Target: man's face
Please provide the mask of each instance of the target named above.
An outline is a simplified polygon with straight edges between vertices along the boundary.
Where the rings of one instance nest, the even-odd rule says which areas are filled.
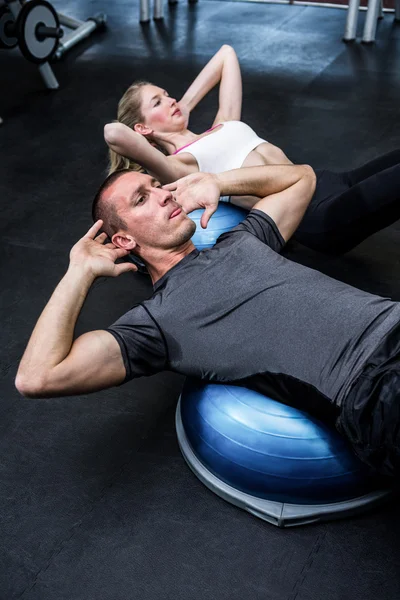
[[[175,200],[171,192],[163,189],[158,181],[148,175],[132,172],[121,176],[110,188],[110,200],[114,203],[119,215],[125,222],[127,226],[125,231],[132,237],[137,245],[136,250],[141,254],[148,248],[155,248],[167,250],[174,248],[190,240],[195,230],[195,225]]]

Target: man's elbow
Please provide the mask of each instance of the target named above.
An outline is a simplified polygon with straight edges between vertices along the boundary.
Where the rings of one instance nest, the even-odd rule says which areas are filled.
[[[33,375],[31,376],[22,372],[19,370],[16,376],[15,383],[16,388],[21,395],[27,398],[38,399],[48,397],[48,391],[44,379],[39,378]]]
[[[315,172],[313,168],[309,165],[302,165],[303,171],[304,171],[304,175],[303,176],[310,188],[310,190],[313,194],[315,190],[317,180]]]

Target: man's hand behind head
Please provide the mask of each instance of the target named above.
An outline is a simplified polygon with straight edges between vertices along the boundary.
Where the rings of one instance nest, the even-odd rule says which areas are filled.
[[[172,192],[175,197],[176,201],[180,204],[187,214],[197,209],[205,209],[200,221],[203,228],[207,227],[210,218],[216,210],[218,206],[220,195],[220,189],[216,177],[212,174],[199,172],[184,177],[171,184],[164,185],[163,188]]]
[[[107,233],[98,233],[104,223],[99,219],[88,231],[73,247],[70,253],[70,268],[82,270],[88,275],[94,278],[102,276],[110,276],[115,277],[125,272],[132,271],[137,271],[137,267],[132,262],[127,262],[115,264],[116,259],[125,257],[130,251],[119,248],[112,243],[104,243],[107,239]]]

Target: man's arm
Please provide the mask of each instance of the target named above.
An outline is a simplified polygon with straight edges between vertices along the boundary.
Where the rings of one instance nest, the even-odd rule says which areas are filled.
[[[236,120],[240,120],[241,116],[242,98],[242,84],[240,68],[236,53],[232,47],[228,45],[223,45],[217,53],[210,60],[190,86],[178,104],[185,106],[189,112],[203,99],[205,95],[220,82],[219,95],[219,109],[214,121],[213,126],[223,121]]]
[[[273,219],[285,240],[289,239],[300,222],[315,190],[315,174],[311,167],[304,165],[271,165],[242,168],[233,170],[218,174],[198,173],[183,178],[174,183],[162,186],[166,189],[172,191],[177,201],[187,213],[200,208],[205,209],[200,223],[204,229],[207,225],[209,219],[217,208],[220,196],[231,196],[234,203],[236,196],[247,197],[252,204],[245,208],[256,208],[266,213]]]
[[[110,244],[103,245],[106,238],[105,233],[96,236],[103,222],[99,220],[74,247],[71,252],[69,269],[57,287],[39,319],[35,327],[21,361],[16,378],[16,387],[24,395],[30,397],[46,397],[76,394],[90,392],[119,384],[124,380],[126,373],[119,345],[113,336],[105,331],[96,331],[85,334],[73,341],[73,335],[76,322],[87,294],[94,280],[99,276],[117,276],[124,272],[137,270],[132,263],[115,264],[115,261],[128,253]]]

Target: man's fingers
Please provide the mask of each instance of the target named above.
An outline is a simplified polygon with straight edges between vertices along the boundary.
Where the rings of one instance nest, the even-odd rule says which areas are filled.
[[[116,248],[112,250],[115,257],[115,261],[117,258],[121,258],[129,254],[130,251],[125,249],[120,248]]]
[[[217,204],[210,206],[206,207],[201,217],[200,222],[201,226],[203,229],[207,228],[208,223],[212,215],[213,215],[217,208],[218,204]]]
[[[101,220],[97,220],[88,231],[84,237],[88,237],[92,239],[94,239],[101,228],[103,224],[103,221]]]
[[[130,262],[124,262],[126,263],[122,263],[115,265],[115,276],[118,276],[126,272],[134,272],[138,270],[137,266],[134,264]]]
[[[108,237],[106,233],[104,232],[98,235],[98,236],[94,238],[95,241],[99,243],[103,243],[107,238]]]

